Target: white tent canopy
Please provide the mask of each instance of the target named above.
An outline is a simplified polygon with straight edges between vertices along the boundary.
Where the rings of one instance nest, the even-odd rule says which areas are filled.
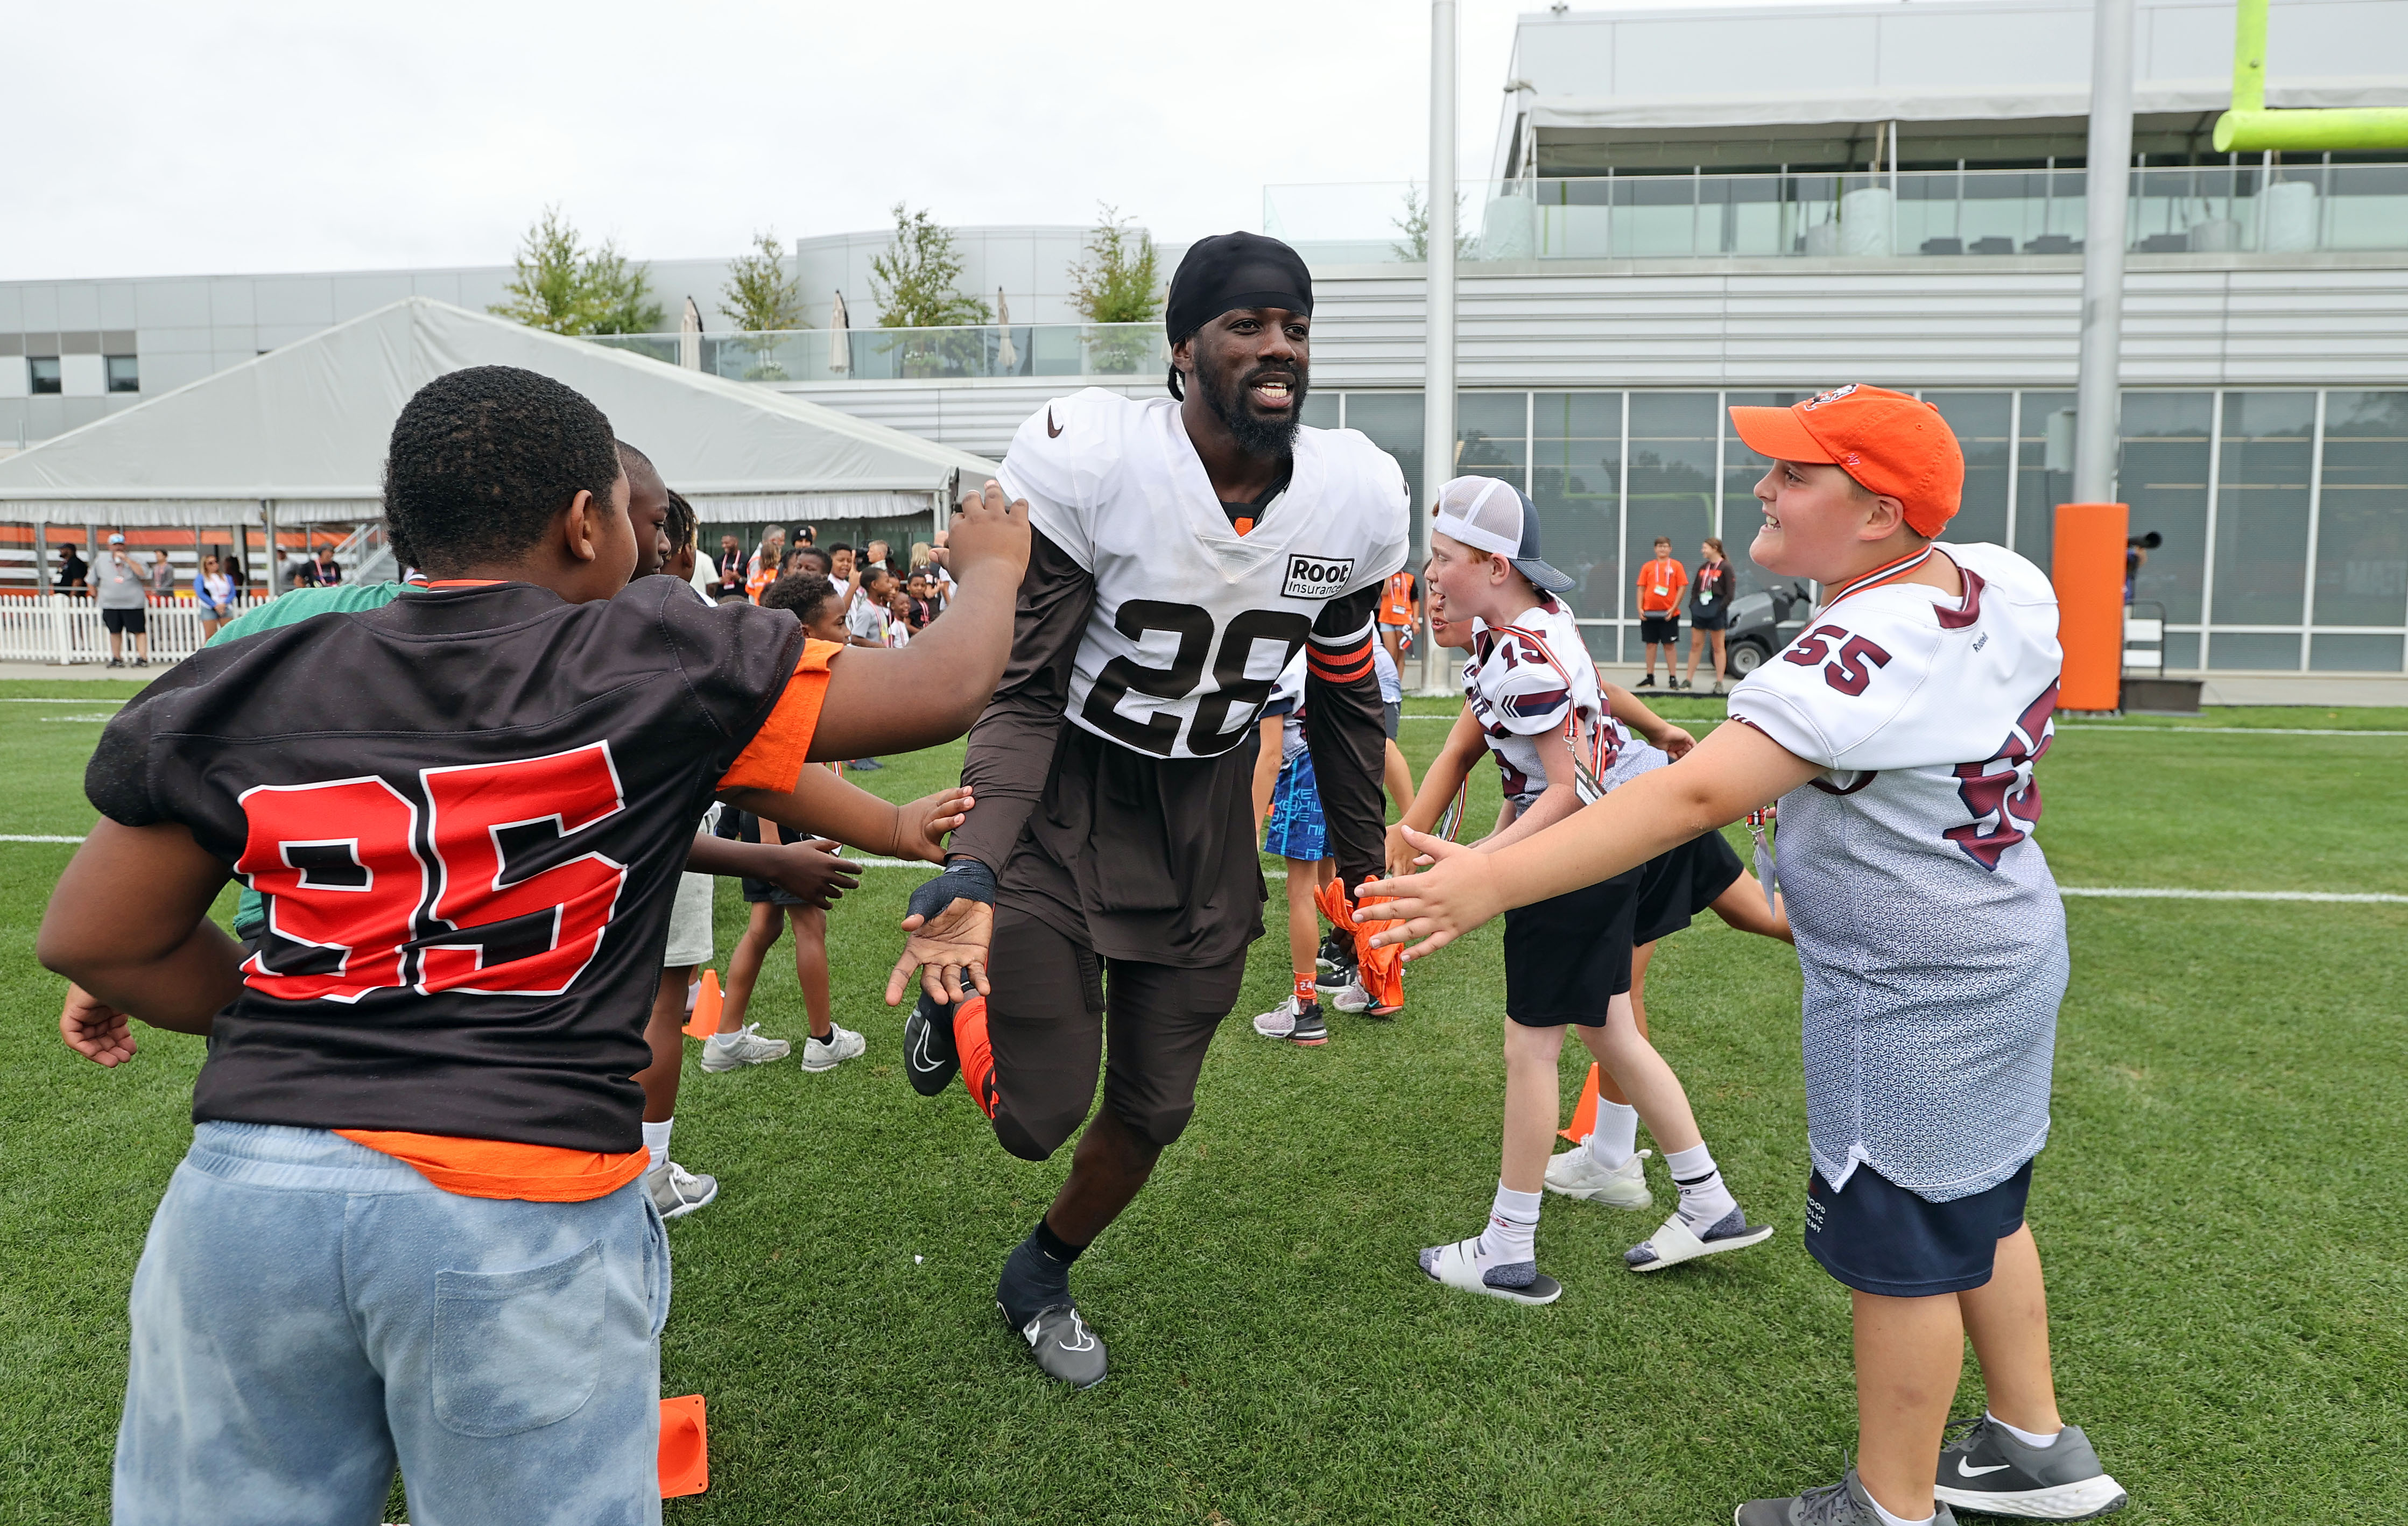
[[[371,520],[380,512],[380,478],[392,424],[406,400],[434,377],[474,365],[510,364],[552,377],[595,401],[621,437],[643,449],[707,522],[824,521],[943,512],[958,484],[982,480],[993,463],[789,395],[539,331],[421,296],[396,302],[0,461],[0,520],[83,523],[215,526],[262,523],[264,511],[284,524]]]

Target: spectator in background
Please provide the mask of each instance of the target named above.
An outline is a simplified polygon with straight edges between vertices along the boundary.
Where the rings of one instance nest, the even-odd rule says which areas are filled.
[[[892,597],[896,586],[893,575],[882,568],[872,568],[863,576],[858,595],[848,609],[847,626],[855,645],[884,647],[891,646]]]
[[[909,621],[910,629],[915,632],[924,628],[935,616],[938,611],[932,597],[927,577],[924,570],[915,570],[907,580],[906,592],[909,602]]]
[[[932,593],[939,607],[950,600],[953,581],[949,567],[948,531],[939,529],[934,534],[927,559]]]
[[[317,585],[323,587],[338,586],[343,580],[343,573],[335,557],[334,549],[330,546],[318,550],[314,561],[313,569]]]
[[[745,592],[747,597],[757,605],[762,594],[776,579],[783,559],[784,531],[773,525],[765,534],[747,567]]]
[[[194,580],[194,590],[195,601],[200,610],[204,643],[215,635],[219,628],[234,616],[233,603],[236,593],[236,580],[222,569],[220,558],[213,553],[204,556]]]
[[[882,539],[867,542],[863,559],[865,571],[871,567],[887,569],[890,553],[889,544]]]
[[[1726,694],[1727,649],[1726,639],[1730,604],[1735,592],[1735,575],[1727,559],[1721,539],[1710,536],[1701,542],[1701,559],[1690,586],[1690,634],[1686,674],[1679,688],[1692,690],[1702,646],[1710,635],[1713,656],[1714,695]]]
[[[136,637],[137,653],[134,666],[148,666],[147,607],[150,579],[128,553],[122,533],[112,533],[108,538],[108,549],[92,575],[101,616],[110,642],[109,667],[122,667],[123,637],[130,633]]]
[[[891,591],[886,604],[890,615],[886,644],[890,649],[900,649],[907,646],[915,627],[911,621],[912,608],[909,594],[902,586],[894,583],[890,573],[889,581]]]
[[[151,593],[162,598],[171,597],[175,591],[175,573],[166,549],[154,548],[153,561],[148,569]]]
[[[825,579],[830,578],[833,563],[829,555],[824,549],[812,546],[801,548],[791,559],[801,570]],[[840,603],[836,615],[837,622],[841,623],[843,610]]]
[[[719,556],[713,564],[711,585],[712,596],[722,603],[743,596],[746,584],[746,562],[740,540],[734,534],[724,534],[722,538]]]
[[[62,548],[59,565],[54,585],[56,592],[76,596],[88,594],[88,565],[76,548],[70,545]]]
[[[815,527],[807,524],[797,526],[794,534],[794,544],[799,547],[810,547],[815,545]]]

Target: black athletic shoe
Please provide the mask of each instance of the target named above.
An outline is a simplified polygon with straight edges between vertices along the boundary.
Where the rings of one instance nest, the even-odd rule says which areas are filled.
[[[1347,973],[1354,963],[1352,937],[1333,928],[1325,937],[1317,953],[1316,963],[1318,975],[1326,978],[1334,975],[1340,977],[1339,985],[1323,988],[1333,990],[1342,987]]]
[[[885,765],[874,757],[851,761],[846,766],[856,771],[866,772],[882,770]]]
[[[1007,1312],[1004,1319],[1026,1344],[1032,1359],[1047,1376],[1068,1384],[1074,1390],[1087,1390],[1103,1382],[1108,1375],[1107,1352],[1101,1341],[1085,1325],[1073,1301],[1048,1305],[1025,1322],[1015,1323]]]
[[[937,1003],[924,991],[906,1022],[904,1048],[907,1074],[915,1091],[931,1098],[941,1093],[960,1068],[953,1028],[953,1009],[950,1005]]]
[[[1944,1504],[1987,1515],[2060,1520],[2084,1519],[2119,1510],[2128,1501],[2127,1493],[2107,1472],[2081,1429],[2067,1425],[2048,1448],[2033,1448],[2021,1442],[1985,1414],[1954,1423],[1942,1445],[1934,1493]]]
[[[1652,689],[1656,687],[1655,676],[1648,674],[1637,684],[1632,686],[1633,689]]]

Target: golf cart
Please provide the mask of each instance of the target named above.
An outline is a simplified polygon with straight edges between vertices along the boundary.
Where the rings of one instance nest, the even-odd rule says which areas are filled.
[[[1802,629],[1813,606],[1813,596],[1805,584],[1791,582],[1758,590],[1742,595],[1732,603],[1727,635],[1727,668],[1732,678],[1743,677],[1794,639]]]

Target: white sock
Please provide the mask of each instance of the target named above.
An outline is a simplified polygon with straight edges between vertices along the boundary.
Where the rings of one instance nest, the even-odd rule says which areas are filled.
[[[686,991],[684,1006],[687,1014],[691,1016],[697,1006],[701,985],[698,978],[689,982]]]
[[[1621,1169],[1634,1154],[1639,1119],[1634,1106],[1625,1104],[1613,1104],[1599,1098],[1596,1113],[1594,1132],[1587,1137],[1586,1145],[1594,1162],[1609,1170]]]
[[[640,1125],[643,1143],[650,1155],[649,1169],[658,1169],[667,1159],[673,1121],[672,1118],[659,1122],[644,1121]]]
[[[1663,1157],[1680,1191],[1679,1215],[1692,1233],[1701,1234],[1721,1220],[1737,1207],[1736,1201],[1725,1184],[1707,1146],[1702,1142],[1685,1150],[1669,1152]]]
[[[1540,1219],[1542,1192],[1516,1191],[1499,1183],[1488,1225],[1481,1236],[1478,1250],[1496,1265],[1535,1261],[1535,1233]]]
[[[2052,1447],[2062,1433],[2062,1429],[2056,1433],[2043,1435],[2025,1431],[2000,1419],[1985,1410],[1985,1418],[2027,1446],[2036,1448],[2046,1448]]]
[[[1868,1489],[1865,1495],[1872,1504],[1877,1516],[1884,1526],[1931,1526],[1936,1517],[1936,1507],[1933,1514],[1913,1519],[1900,1517],[1889,1511],[1871,1496]]]

